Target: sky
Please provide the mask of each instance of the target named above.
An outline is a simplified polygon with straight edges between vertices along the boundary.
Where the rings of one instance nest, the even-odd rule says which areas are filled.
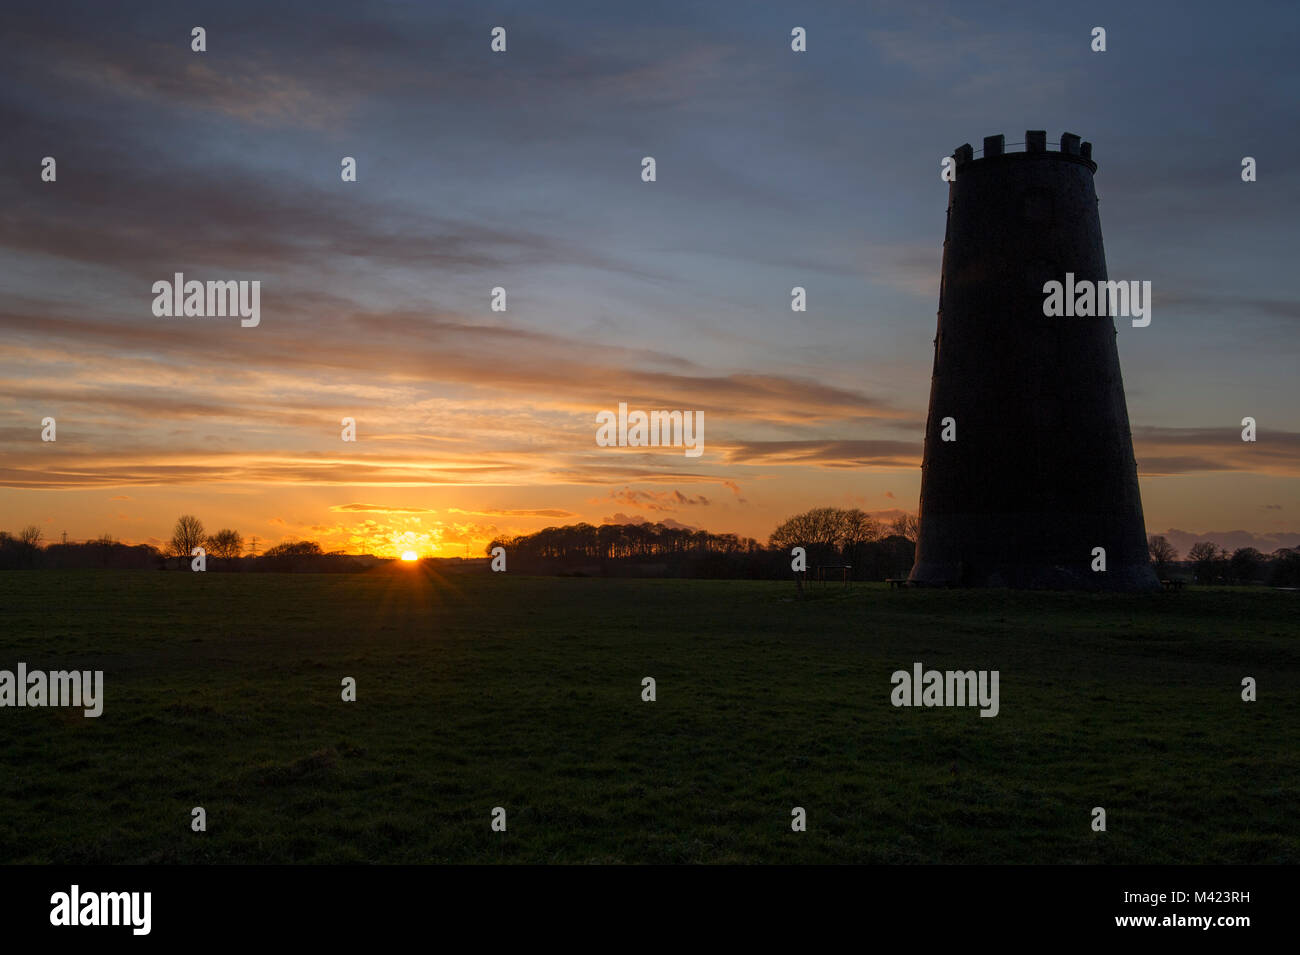
[[[1293,55],[1300,7],[1259,3],[1247,13],[1209,3],[547,3],[51,3],[6,12],[0,68],[0,530],[38,524],[48,540],[100,537],[161,545],[182,512],[269,544],[303,538],[355,553],[479,556],[491,538],[565,523],[651,520],[765,539],[781,519],[815,506],[858,507],[885,518],[917,510],[947,194],[939,163],[959,145],[999,132],[1018,143],[1029,128],[1091,140],[1110,277],[1152,281],[1152,324],[1117,329],[1148,533],[1164,533],[1183,551],[1197,538],[1270,550],[1300,544],[1297,232],[1300,62]],[[630,409],[701,411],[705,452],[597,446],[596,415],[625,401]],[[187,279],[261,281],[260,321],[154,315],[152,285],[180,271]],[[1258,181],[1241,182],[1241,157],[1256,157]],[[1258,441],[1241,441],[1242,417],[1257,419]],[[1107,52],[1091,51],[1093,26],[1107,29]],[[807,311],[791,311],[792,287],[807,289]],[[807,52],[791,51],[792,28],[807,30]],[[342,157],[356,158],[357,181],[342,181]],[[644,156],[656,158],[656,182],[641,180]],[[191,50],[193,27],[206,29],[206,52]],[[343,417],[356,419],[356,442],[341,440]],[[490,49],[495,26],[506,28],[506,52]],[[45,416],[56,418],[56,441],[40,440]],[[57,160],[55,182],[40,178],[45,156]],[[490,308],[495,287],[506,289],[506,311]]]

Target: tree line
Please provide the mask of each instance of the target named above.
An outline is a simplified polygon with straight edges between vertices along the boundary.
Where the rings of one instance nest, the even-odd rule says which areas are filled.
[[[917,525],[915,516],[907,515],[885,524],[858,509],[818,508],[788,519],[771,534],[765,545],[752,538],[656,523],[594,525],[587,523],[551,527],[529,534],[499,537],[488,543],[485,554],[504,547],[510,569],[526,573],[601,576],[648,576],[770,579],[790,576],[792,546],[805,547],[811,574],[829,571],[832,578],[875,579],[907,573],[913,560]]]
[[[0,569],[80,569],[101,568],[124,569],[160,569],[172,566],[188,566],[196,548],[202,547],[212,570],[247,569],[273,571],[363,569],[360,563],[346,560],[341,551],[325,552],[316,541],[289,541],[270,547],[260,554],[245,553],[245,540],[238,531],[226,527],[208,535],[201,520],[192,515],[182,515],[176,521],[170,541],[161,549],[148,544],[126,545],[106,534],[94,540],[83,542],[53,542],[42,546],[43,533],[38,526],[28,525],[15,536],[0,530]]]
[[[1266,583],[1271,586],[1292,587],[1300,586],[1300,548],[1280,548],[1267,556],[1254,547],[1240,547],[1231,552],[1212,541],[1200,541],[1191,546],[1184,561],[1180,562],[1178,552],[1163,535],[1152,535],[1148,541],[1150,558],[1159,576],[1164,578],[1176,567],[1182,567],[1191,572],[1194,581],[1201,584],[1241,584]]]
[[[765,545],[752,538],[656,523],[594,525],[585,523],[546,528],[530,534],[497,537],[486,548],[505,547],[510,569],[521,573],[774,579],[789,577],[792,547],[805,547],[810,578],[821,572],[833,579],[875,580],[909,573],[918,532],[917,517],[908,513],[884,522],[859,509],[820,507],[789,517],[773,530]],[[197,516],[186,514],[177,518],[170,540],[162,550],[146,544],[126,545],[106,535],[89,542],[44,544],[41,528],[30,524],[15,535],[0,530],[0,569],[145,568],[188,567],[195,548],[202,547],[216,570],[360,570],[368,566],[337,551],[327,552],[315,540],[282,542],[254,555],[239,532],[226,527],[209,534]],[[1196,542],[1183,560],[1163,534],[1148,538],[1149,557],[1162,580],[1178,572],[1201,584],[1265,584],[1300,588],[1300,548],[1280,548],[1267,556],[1251,546],[1230,552],[1211,541]]]

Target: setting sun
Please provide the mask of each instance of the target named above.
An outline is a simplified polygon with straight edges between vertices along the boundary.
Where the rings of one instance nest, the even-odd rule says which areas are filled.
[[[418,560],[418,554],[414,551],[407,550],[402,553],[401,560],[406,561],[414,561]]]

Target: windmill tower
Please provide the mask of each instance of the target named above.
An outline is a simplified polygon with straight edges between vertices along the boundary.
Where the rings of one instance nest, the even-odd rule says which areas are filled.
[[[1091,144],[1065,132],[1058,151],[1048,151],[1045,131],[1028,131],[1025,152],[1007,153],[1002,135],[985,137],[983,156],[977,160],[969,143],[955,151],[955,179],[950,183],[931,394],[925,440],[916,560],[909,579],[919,584],[1121,590],[1159,589],[1149,558],[1113,317],[1048,317],[1044,315],[1045,282],[1106,281],[1107,272],[1095,190]],[[1096,571],[1097,547],[1104,549],[1105,571]]]

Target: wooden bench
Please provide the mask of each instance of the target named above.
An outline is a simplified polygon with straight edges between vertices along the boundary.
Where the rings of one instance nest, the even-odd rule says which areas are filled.
[[[885,581],[889,585],[891,589],[901,589],[909,586],[909,582],[907,578],[886,578]]]
[[[1185,583],[1181,580],[1175,580],[1165,579],[1161,581],[1163,589],[1167,591],[1180,591]]]
[[[825,587],[828,582],[833,582],[838,574],[841,585],[846,588],[850,586],[852,565],[820,565],[814,567],[814,579],[819,582]]]

